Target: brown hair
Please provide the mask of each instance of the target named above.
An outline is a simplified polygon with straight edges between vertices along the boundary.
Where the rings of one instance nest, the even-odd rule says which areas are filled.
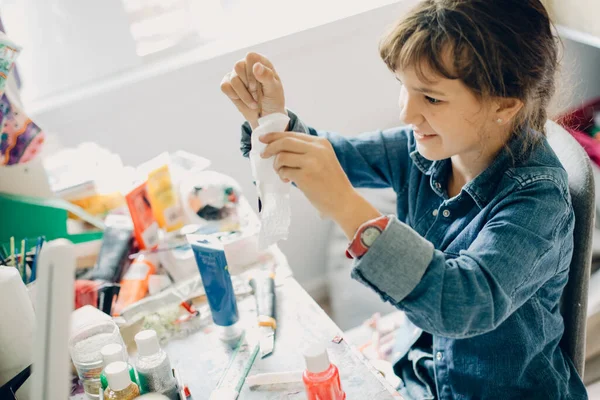
[[[390,70],[394,71],[411,66],[415,67],[420,80],[428,81],[422,70],[423,64],[439,75],[449,79],[461,79],[481,100],[496,97],[508,97],[520,99],[524,104],[513,125],[513,134],[524,133],[526,147],[532,147],[541,137],[530,133],[532,129],[545,135],[544,125],[547,118],[547,108],[555,90],[555,77],[557,69],[558,39],[552,34],[550,18],[540,0],[424,0],[385,35],[380,44],[380,55]],[[450,50],[454,61],[452,65],[443,65],[442,52]]]

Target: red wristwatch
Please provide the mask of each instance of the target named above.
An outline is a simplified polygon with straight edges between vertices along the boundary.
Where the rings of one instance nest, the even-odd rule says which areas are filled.
[[[386,228],[390,219],[388,216],[382,216],[366,222],[359,227],[352,241],[349,245],[346,251],[346,256],[351,259],[358,259],[362,257]]]

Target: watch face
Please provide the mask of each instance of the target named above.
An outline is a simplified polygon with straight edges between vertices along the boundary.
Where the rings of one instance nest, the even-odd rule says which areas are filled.
[[[381,231],[378,227],[374,226],[369,226],[362,232],[361,236],[361,240],[366,247],[371,247],[374,242],[378,237],[381,233]]]

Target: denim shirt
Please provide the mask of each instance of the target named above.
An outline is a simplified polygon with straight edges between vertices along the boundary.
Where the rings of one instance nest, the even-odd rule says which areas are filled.
[[[516,138],[509,143],[510,151],[503,149],[488,168],[464,186],[457,196],[449,198],[446,189],[451,168],[450,160],[429,161],[418,153],[412,131],[403,127],[363,134],[352,138],[308,128],[291,111],[290,130],[327,138],[331,142],[340,163],[355,188],[393,188],[397,196],[397,213],[366,254],[353,265],[352,277],[377,292],[382,298],[404,312],[413,325],[432,335],[432,365],[436,387],[431,389],[438,399],[583,399],[587,397],[582,381],[571,362],[559,346],[564,327],[559,308],[559,301],[566,282],[573,249],[574,216],[568,189],[567,174],[545,139],[525,157],[519,156],[522,143]],[[242,150],[246,155],[250,148],[250,127],[246,123],[242,130]],[[406,354],[420,335],[413,335],[405,349]]]

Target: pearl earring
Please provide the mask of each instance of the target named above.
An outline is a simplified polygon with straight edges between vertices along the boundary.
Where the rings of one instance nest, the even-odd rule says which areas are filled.
[[[500,124],[503,122],[503,119],[499,118],[498,120],[497,118],[497,123]]]

